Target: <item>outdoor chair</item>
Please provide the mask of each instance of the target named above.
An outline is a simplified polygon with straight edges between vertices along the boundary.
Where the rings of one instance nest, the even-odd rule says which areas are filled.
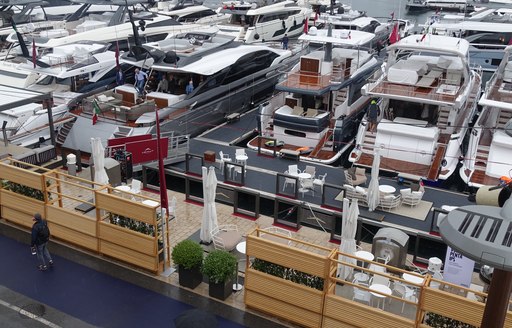
[[[354,294],[352,300],[354,301],[363,302],[369,305],[370,305],[371,299],[371,295],[369,291],[355,286],[354,285],[353,290]],[[358,285],[361,286],[368,288],[368,284],[362,283]]]
[[[344,184],[343,186],[345,190],[345,198],[352,199],[356,199],[358,200],[360,205],[368,206],[367,205],[367,193],[366,189],[361,187],[357,187],[357,191],[352,185]]]
[[[317,179],[316,177],[313,181],[313,183],[316,188],[317,185],[320,189],[320,192],[323,192],[323,185],[324,185],[327,174],[326,172],[325,174],[321,175],[319,175]]]
[[[298,165],[294,164],[295,165],[289,165],[288,167],[288,171],[290,175],[297,175],[302,172],[298,169]]]
[[[313,179],[300,179],[300,185],[299,192],[301,192],[303,198],[305,193],[311,191],[314,197],[314,188]]]
[[[132,179],[130,188],[130,192],[134,194],[140,194],[141,192],[142,183],[141,181],[136,179]],[[132,196],[132,199],[135,200],[136,200],[135,196]]]
[[[374,274],[372,278],[370,280],[370,286],[374,284],[378,284],[383,285],[388,287],[390,286],[390,282],[389,278],[378,274]]]
[[[366,184],[367,178],[365,171],[363,168],[353,168],[353,171],[352,169],[348,169],[344,171],[346,182],[348,184],[355,187],[356,186],[363,184],[363,185]]]
[[[284,192],[287,186],[288,185],[292,185],[294,188],[296,184],[296,179],[290,178],[285,178],[285,181],[283,186],[283,190]],[[283,174],[290,175],[288,170],[287,169]]]
[[[169,218],[173,218],[173,219],[177,220],[176,212],[177,206],[177,200],[175,196],[173,196],[169,205],[168,210]]]
[[[404,204],[412,207],[416,206],[421,202],[424,192],[422,191],[413,191],[409,188],[405,188],[407,189],[401,189],[400,191],[402,200],[401,204]]]
[[[224,174],[224,168],[225,162],[231,162],[232,160],[228,154],[224,154],[223,151],[219,151],[220,159],[221,164],[220,167],[221,174]]]
[[[275,234],[284,236],[290,238],[292,237],[292,233],[288,230],[278,227],[271,226],[263,229],[265,232],[269,232]],[[273,235],[262,232],[260,236],[263,238],[276,242],[285,244],[289,245],[291,244],[291,240],[283,238],[278,237]]]
[[[312,179],[314,179],[316,172],[316,168],[314,166],[310,166],[308,165],[303,172],[308,173],[310,174]]]
[[[378,206],[385,210],[391,211],[393,209],[399,206],[401,202],[401,195],[384,195],[386,196],[382,196],[379,200],[379,204]]]
[[[400,282],[394,282],[393,287],[393,292],[394,292],[400,297],[405,300],[411,300],[411,302],[414,298],[415,293],[414,289],[408,287],[404,284]],[[405,312],[404,311],[405,306],[405,302],[402,302],[402,306],[401,313]]]
[[[237,225],[229,224],[227,225],[221,225],[216,227],[211,231],[211,235],[214,245],[215,249],[220,250],[232,251],[241,240],[242,236],[238,229]]]

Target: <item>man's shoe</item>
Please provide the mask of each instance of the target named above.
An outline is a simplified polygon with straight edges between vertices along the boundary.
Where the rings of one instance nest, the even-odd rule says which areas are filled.
[[[49,263],[50,266],[53,266],[54,264],[53,260],[50,260]]]
[[[47,270],[47,266],[45,265],[39,265],[38,268],[40,271],[46,271]]]

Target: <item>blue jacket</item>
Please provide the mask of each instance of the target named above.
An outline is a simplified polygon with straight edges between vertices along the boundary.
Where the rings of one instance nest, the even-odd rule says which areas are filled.
[[[38,220],[33,224],[31,234],[31,245],[32,247],[40,245],[48,241],[49,240],[41,240],[39,233],[43,227],[44,225],[48,225],[46,221],[41,219],[42,220]]]

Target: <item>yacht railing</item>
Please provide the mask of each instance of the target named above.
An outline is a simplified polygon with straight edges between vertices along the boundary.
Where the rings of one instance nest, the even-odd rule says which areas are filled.
[[[436,86],[423,87],[412,85],[408,85],[393,83],[386,80],[380,80],[370,79],[367,84],[369,93],[387,95],[392,95],[406,97],[426,99],[436,101],[453,104],[458,96],[464,90],[464,86],[450,84],[448,79],[440,79]]]

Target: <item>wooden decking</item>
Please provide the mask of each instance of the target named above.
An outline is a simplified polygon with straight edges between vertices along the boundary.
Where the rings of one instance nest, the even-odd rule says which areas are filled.
[[[320,160],[326,161],[332,158],[336,155],[336,152],[321,149],[313,155],[313,151],[309,154],[304,154],[300,156],[305,157],[312,157],[316,158]],[[268,138],[262,138],[261,144],[261,148],[271,151],[275,150],[277,154],[281,149],[296,150],[302,147],[297,145],[285,144],[280,147],[266,146],[265,142],[272,140]],[[252,147],[258,148],[258,138],[253,138],[248,144]]]
[[[434,82],[431,87],[420,87],[413,85],[407,85],[389,82],[387,81],[382,81],[373,87],[369,92],[376,94],[380,94],[389,96],[392,95],[425,99],[426,100],[430,100],[448,103],[453,104],[461,88],[453,95],[449,95],[440,93],[438,91],[439,86],[440,86],[438,81]]]
[[[327,88],[331,83],[331,75],[318,75],[314,76],[310,74],[300,73],[292,73],[287,75],[287,79],[279,84],[285,87],[294,89],[313,90],[321,90]]]
[[[397,173],[405,173],[416,176],[421,177],[426,177],[430,169],[430,165],[425,165],[393,159],[381,157],[380,168],[381,170],[386,171]],[[373,160],[373,155],[366,153],[362,153],[360,158],[357,164],[363,166],[371,167]]]

